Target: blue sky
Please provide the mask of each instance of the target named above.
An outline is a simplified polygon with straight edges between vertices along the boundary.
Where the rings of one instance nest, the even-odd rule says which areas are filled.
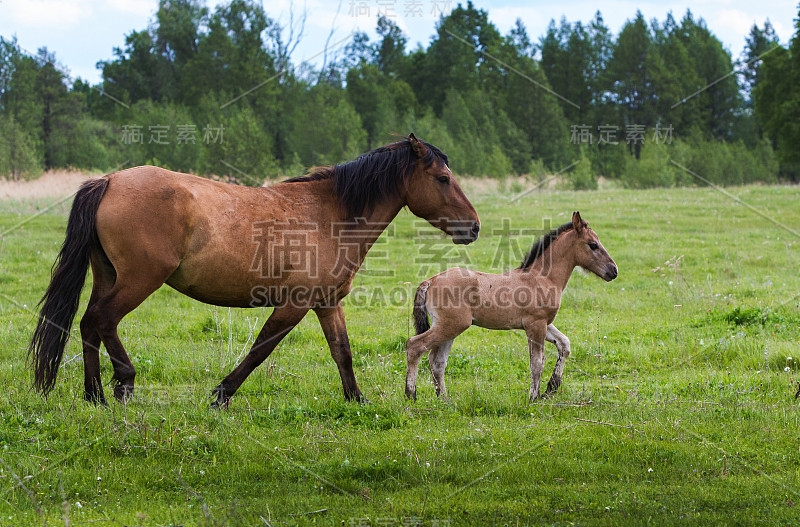
[[[94,67],[97,61],[111,58],[113,47],[124,45],[124,34],[145,28],[152,19],[158,4],[158,0],[0,0],[0,35],[8,38],[15,34],[21,46],[32,52],[44,45],[56,52],[59,60],[75,75],[94,82],[100,81],[99,71]],[[647,19],[663,20],[670,10],[679,20],[690,6],[695,16],[704,18],[712,32],[720,38],[736,59],[741,53],[746,35],[754,22],[760,25],[769,17],[784,44],[791,38],[798,6],[793,0],[695,0],[691,3],[668,0],[555,1],[551,0],[522,1],[514,0],[501,1],[475,0],[475,5],[488,11],[490,19],[505,33],[518,17],[523,20],[531,37],[536,41],[544,33],[550,20],[566,16],[570,21],[591,19],[597,9],[601,11],[607,24],[615,34],[639,8]],[[426,46],[434,32],[435,23],[441,11],[449,12],[459,2],[444,0],[340,0],[294,0],[295,11],[305,8],[308,14],[304,37],[294,54],[295,63],[309,58],[316,64],[322,59],[318,57],[332,28],[334,32],[331,43],[343,39],[356,28],[374,35],[375,20],[381,10],[387,11],[410,38],[412,46],[421,43]],[[268,15],[287,23],[291,0],[264,1]],[[208,0],[207,5],[212,6],[222,2]]]

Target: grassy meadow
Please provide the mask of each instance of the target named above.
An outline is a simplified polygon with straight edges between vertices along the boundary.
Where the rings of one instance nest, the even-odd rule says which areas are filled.
[[[470,192],[484,225],[480,239],[468,247],[453,246],[404,210],[394,223],[394,232],[375,248],[345,305],[357,379],[370,404],[344,403],[338,373],[314,314],[309,315],[243,385],[226,411],[209,410],[210,390],[242,359],[268,312],[201,305],[165,286],[121,322],[120,335],[138,371],[136,397],[130,404],[98,408],[82,401],[83,369],[77,319],[55,390],[46,400],[33,392],[24,353],[36,320],[33,309],[47,286],[51,265],[62,242],[69,202],[51,207],[53,199],[20,199],[0,201],[0,482],[0,525],[459,525],[800,524],[800,416],[794,396],[800,376],[800,187],[755,186],[729,189],[731,194],[786,228],[710,188],[532,193],[513,202],[511,188]],[[619,278],[609,284],[576,269],[555,323],[571,340],[572,350],[559,394],[528,406],[528,351],[523,333],[471,329],[455,341],[447,372],[449,400],[437,400],[424,359],[415,404],[403,398],[404,342],[412,332],[411,299],[418,282],[453,264],[497,272],[516,265],[543,227],[560,225],[578,208],[619,265]],[[548,343],[544,383],[553,369],[556,349]],[[111,379],[110,362],[102,355],[104,382]],[[78,318],[89,294],[88,280]]]

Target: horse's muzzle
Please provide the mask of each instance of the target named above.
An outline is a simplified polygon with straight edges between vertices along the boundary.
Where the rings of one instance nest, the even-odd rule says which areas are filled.
[[[469,244],[477,240],[480,230],[480,225],[478,222],[474,222],[471,226],[462,228],[458,230],[456,234],[453,235],[453,242],[457,244]]]
[[[603,275],[603,279],[608,282],[614,280],[618,275],[618,269],[616,265],[612,264],[607,266],[605,271]]]

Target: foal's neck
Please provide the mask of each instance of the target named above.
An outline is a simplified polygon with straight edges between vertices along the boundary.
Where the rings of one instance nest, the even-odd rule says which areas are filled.
[[[538,257],[531,267],[531,271],[533,275],[547,278],[549,280],[563,291],[566,287],[576,265],[574,253],[572,244],[565,240],[565,235],[561,235],[553,241],[549,247]]]

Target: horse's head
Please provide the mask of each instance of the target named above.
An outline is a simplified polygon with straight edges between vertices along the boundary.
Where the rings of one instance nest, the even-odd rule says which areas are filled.
[[[600,242],[598,236],[592,229],[588,227],[588,223],[581,218],[580,213],[576,211],[573,214],[572,220],[574,231],[576,237],[575,244],[576,263],[585,269],[592,272],[606,281],[614,280],[618,274],[618,269],[616,264],[609,254]]]
[[[412,132],[408,138],[418,160],[408,181],[406,200],[408,208],[413,214],[426,220],[432,225],[451,236],[455,244],[469,244],[477,239],[480,229],[480,221],[476,211],[463,192],[448,166],[441,156],[433,155],[428,145],[416,138]]]

